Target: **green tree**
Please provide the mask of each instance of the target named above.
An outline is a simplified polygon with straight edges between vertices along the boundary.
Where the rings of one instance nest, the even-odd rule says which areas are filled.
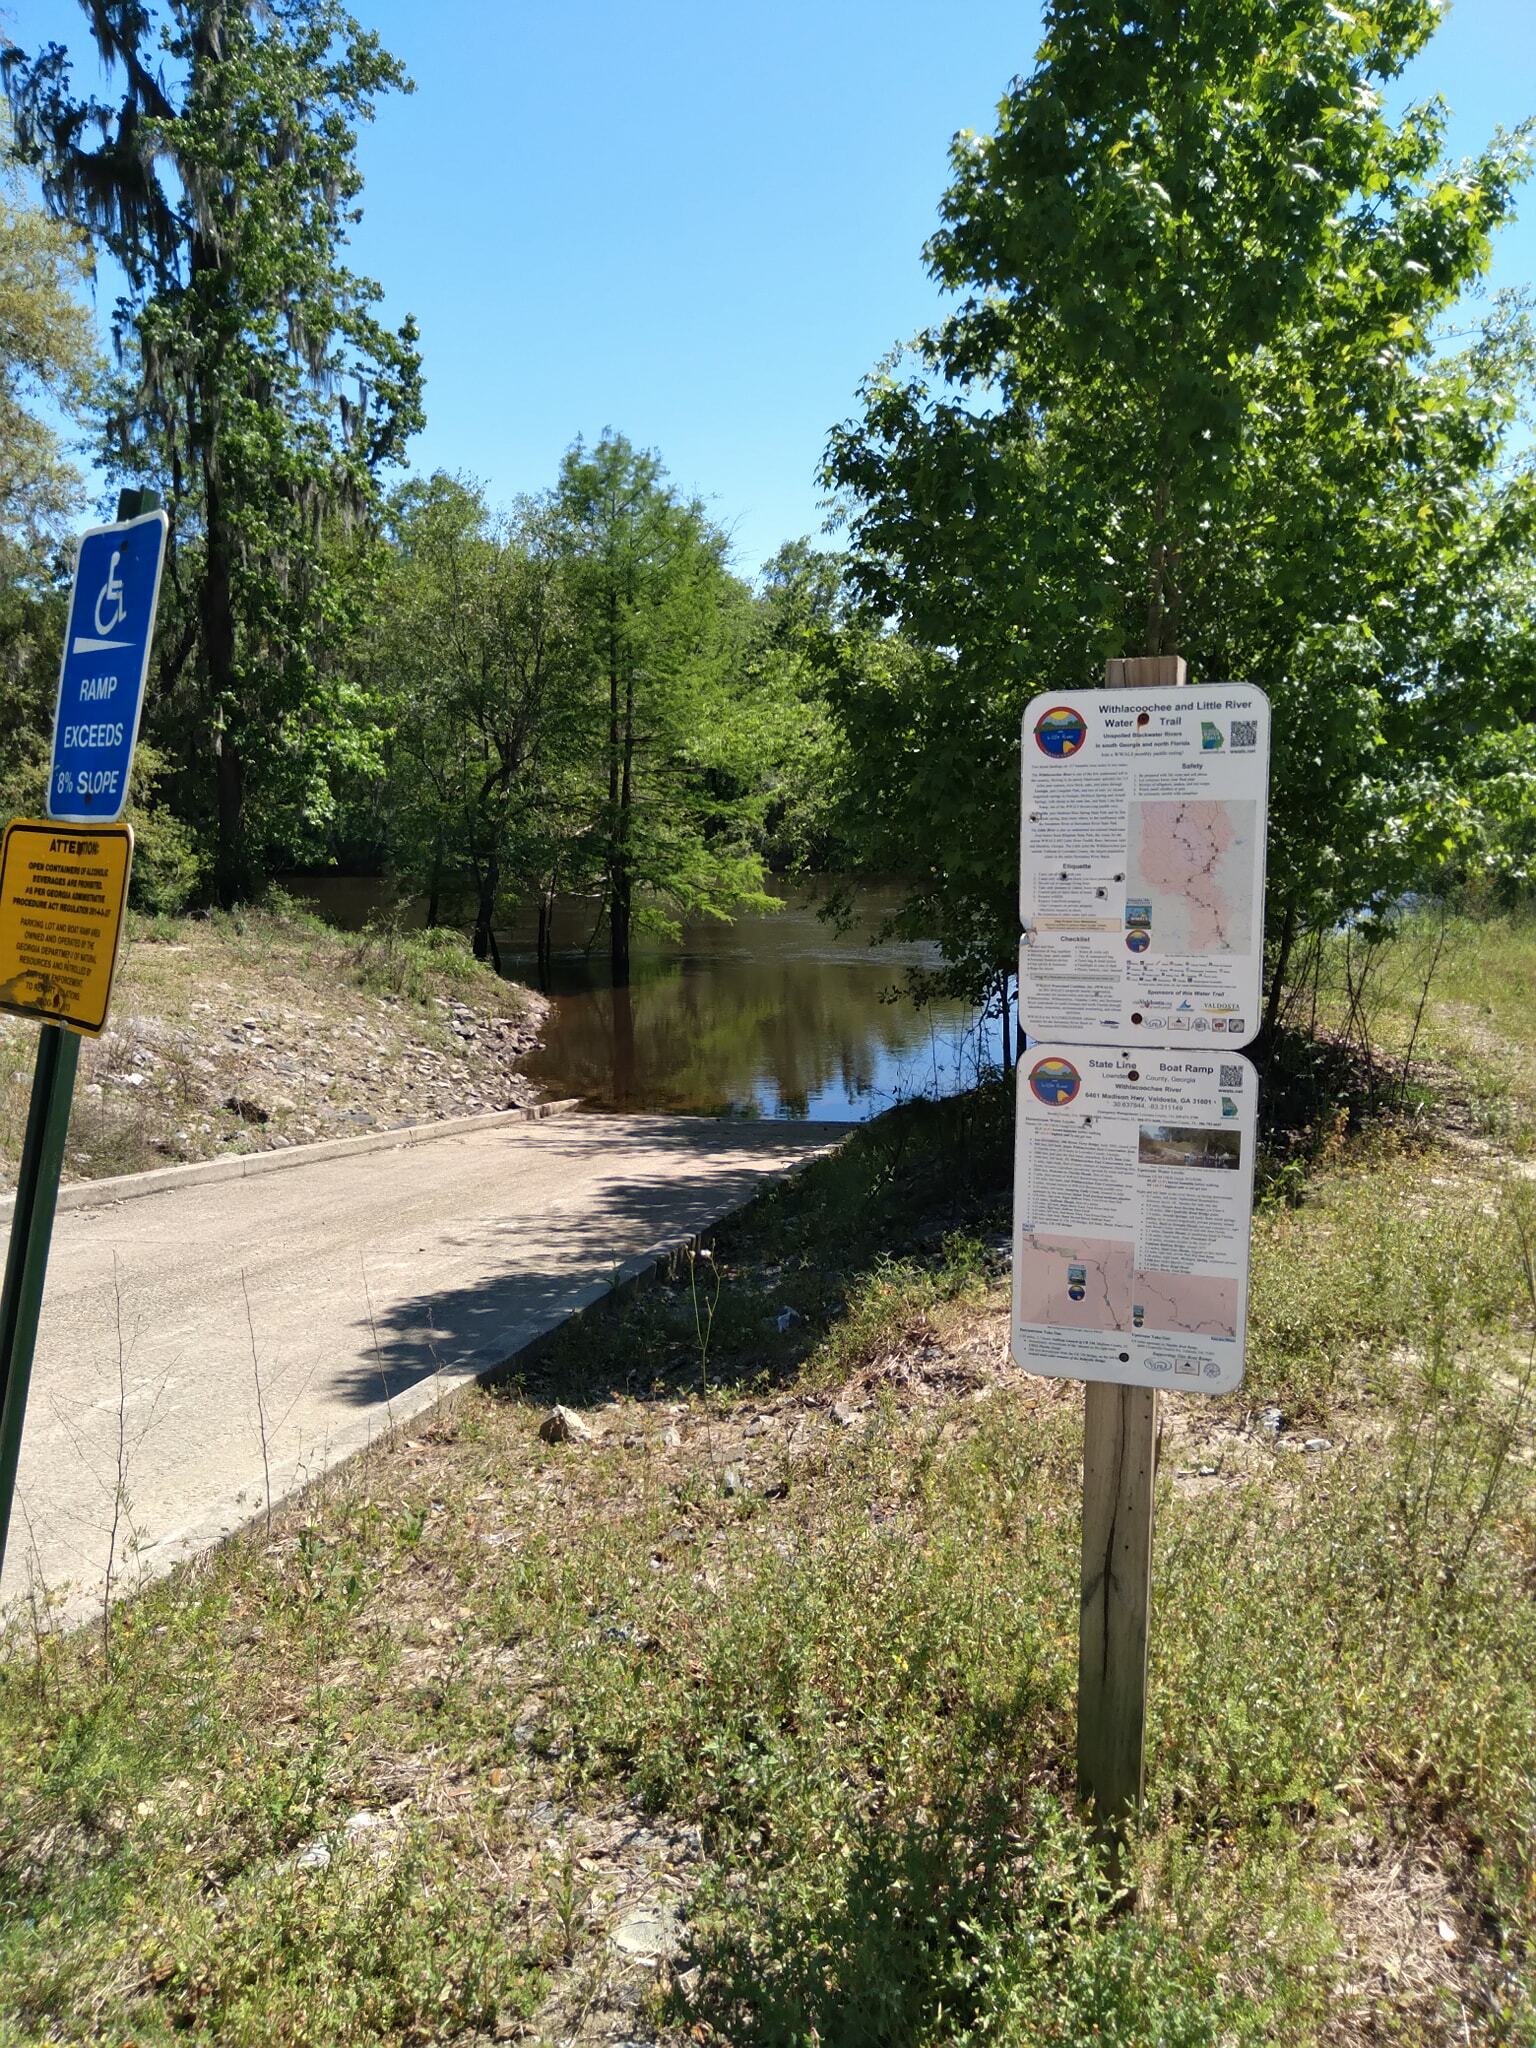
[[[771,719],[773,731],[764,735],[762,759],[771,772],[762,844],[771,869],[780,874],[824,874],[847,866],[858,857],[843,833],[845,745],[829,699],[829,677],[850,658],[850,618],[843,557],[803,538],[785,543],[762,569],[752,663],[755,687],[765,720]]]
[[[1526,163],[1523,137],[1503,138],[1468,164],[1445,166],[1437,106],[1388,122],[1381,94],[1432,33],[1433,0],[1382,0],[1351,10],[1300,0],[1051,0],[1036,70],[1008,90],[992,137],[960,136],[929,267],[957,301],[908,364],[887,363],[864,385],[862,416],[833,433],[827,472],[848,506],[853,570],[878,634],[897,627],[908,652],[844,676],[837,692],[862,824],[914,880],[911,921],[937,930],[978,991],[1013,957],[1018,715],[1037,688],[1098,682],[1107,654],[1179,650],[1197,675],[1259,681],[1275,699],[1277,746],[1270,867],[1276,986],[1296,932],[1406,887],[1466,831],[1465,731],[1531,699],[1531,623],[1497,593],[1532,541],[1530,473],[1501,460],[1529,356],[1519,322],[1500,313],[1464,346],[1447,345],[1443,319],[1481,269]]]
[[[47,560],[82,496],[81,478],[65,455],[57,429],[38,413],[42,404],[75,421],[83,415],[101,367],[89,312],[81,293],[90,271],[83,238],[27,197],[14,165],[0,167],[0,543],[9,558],[0,567],[28,570]],[[0,125],[0,151],[10,152],[9,120]]]
[[[668,484],[658,458],[610,432],[589,451],[580,441],[567,453],[554,499],[601,708],[595,861],[605,894],[614,982],[628,983],[634,925],[666,925],[672,911],[725,917],[741,906],[768,906],[757,836],[766,797],[758,751],[759,722],[745,667],[752,625],[750,593],[725,568],[726,537]]]
[[[339,649],[355,623],[374,557],[352,529],[375,513],[379,472],[399,459],[420,418],[421,371],[413,323],[391,333],[375,315],[380,289],[341,260],[360,187],[354,140],[380,92],[408,85],[397,63],[333,0],[82,0],[93,41],[121,96],[109,104],[74,92],[67,53],[55,43],[30,58],[12,47],[3,59],[20,141],[58,215],[111,252],[128,281],[113,322],[121,374],[106,423],[106,460],[118,474],[154,478],[173,513],[167,624],[159,636],[158,733],[183,761],[179,795],[212,833],[217,893],[230,902],[257,884],[264,841],[325,792],[327,763],[360,743]]]
[[[437,922],[445,894],[467,889],[474,903],[474,951],[499,965],[494,921],[507,896],[543,884],[557,783],[592,732],[583,695],[587,670],[570,595],[568,569],[547,503],[523,501],[510,520],[494,520],[477,488],[441,474],[401,492],[394,523],[396,554],[382,601],[381,699],[392,722],[391,779],[396,791],[394,860],[428,893],[428,922]]]
[[[90,319],[81,291],[89,270],[82,239],[29,197],[13,164],[0,166],[0,785],[20,808],[20,795],[45,746],[57,680],[63,617],[61,541],[83,498],[82,483],[47,412],[64,421],[80,419],[101,369]],[[0,152],[10,152],[10,121],[0,116]]]

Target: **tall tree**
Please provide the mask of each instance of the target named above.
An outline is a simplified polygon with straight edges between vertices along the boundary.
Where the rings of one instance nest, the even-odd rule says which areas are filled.
[[[543,883],[554,788],[592,734],[585,700],[586,666],[569,587],[568,570],[548,502],[523,501],[507,521],[492,518],[478,489],[441,474],[400,494],[394,521],[396,552],[380,615],[388,646],[378,649],[382,698],[390,717],[398,819],[394,856],[427,891],[429,922],[436,922],[444,896],[467,885],[474,907],[474,950],[500,967],[494,924],[505,897]]]
[[[83,499],[83,484],[47,414],[79,420],[102,368],[82,291],[89,269],[82,239],[35,202],[12,164],[0,162],[0,787],[19,808],[28,771],[42,754],[56,689],[63,606],[56,571],[66,524]],[[0,116],[0,156],[10,151],[10,121]]]
[[[856,580],[879,627],[895,622],[921,659],[846,677],[838,695],[863,815],[914,877],[913,919],[937,926],[979,989],[1012,959],[1017,716],[1037,687],[1097,681],[1106,654],[1179,650],[1199,675],[1260,681],[1277,701],[1270,924],[1281,937],[1402,888],[1456,823],[1466,721],[1501,718],[1532,680],[1530,624],[1495,595],[1532,540],[1531,477],[1499,464],[1528,354],[1510,322],[1448,353],[1442,318],[1481,269],[1526,163],[1523,137],[1503,138],[1466,165],[1442,164],[1443,113],[1431,106],[1388,122],[1381,94],[1432,33],[1434,0],[1138,0],[1051,0],[1036,70],[1008,90],[992,137],[960,136],[929,267],[958,301],[907,369],[888,365],[866,383],[862,415],[833,434],[827,470],[850,510]]]
[[[65,521],[81,500],[81,480],[62,447],[58,431],[38,410],[49,406],[68,419],[80,420],[101,368],[83,288],[90,270],[84,239],[27,196],[15,167],[0,163],[0,542],[16,563],[38,561],[59,538]],[[11,147],[10,122],[0,120],[0,156],[8,156]]]
[[[161,728],[184,752],[188,800],[210,824],[218,895],[230,902],[256,884],[266,806],[313,787],[315,757],[348,738],[331,651],[352,623],[365,560],[345,529],[375,510],[379,471],[399,459],[420,418],[421,372],[413,322],[391,333],[374,313],[381,291],[341,260],[361,183],[355,160],[356,123],[371,118],[378,94],[408,85],[398,63],[333,0],[81,0],[92,39],[120,94],[111,104],[75,92],[64,48],[4,54],[22,152],[40,168],[52,207],[116,258],[128,283],[113,322],[122,373],[107,425],[106,458],[121,474],[153,476],[170,500],[175,541],[168,572],[178,629],[162,636]]]
[[[767,904],[755,834],[765,798],[754,764],[743,664],[751,623],[750,595],[725,567],[726,541],[698,505],[672,489],[657,457],[610,433],[589,450],[579,442],[567,453],[555,497],[603,710],[601,814],[596,846],[608,911],[612,970],[617,985],[629,982],[632,932],[638,919],[666,922],[665,903],[675,910],[723,916],[739,906]]]

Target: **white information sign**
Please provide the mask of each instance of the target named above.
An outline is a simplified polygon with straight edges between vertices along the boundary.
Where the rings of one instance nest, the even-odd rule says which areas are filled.
[[[1240,1052],[1208,1045],[1186,1053],[1034,1044],[1018,1067],[1013,1284],[1013,1357],[1022,1368],[1038,1375],[1217,1394],[1233,1391],[1243,1377],[1257,1099],[1257,1072]]]
[[[1266,696],[1250,684],[1044,693],[1030,702],[1023,725],[1020,1006],[1024,1026],[1033,1038],[1116,1045],[1180,1047],[1219,1037],[1232,1048],[1248,1043],[1260,1029],[1270,713]]]

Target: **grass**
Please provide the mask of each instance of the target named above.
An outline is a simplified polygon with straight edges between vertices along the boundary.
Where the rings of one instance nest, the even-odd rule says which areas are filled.
[[[1242,1396],[1164,1403],[1146,1815],[1135,1845],[1138,1910],[1116,1908],[1072,1804],[1081,1392],[1006,1365],[1007,1099],[987,1090],[948,1106],[912,1105],[762,1199],[700,1259],[565,1330],[508,1385],[459,1395],[415,1436],[397,1436],[243,1539],[124,1605],[109,1637],[18,1627],[0,1674],[0,2043],[662,2041],[741,2044],[1180,2044],[1536,2043],[1536,1491],[1531,1383],[1536,1346],[1536,1188],[1521,1158],[1415,1118],[1353,1137],[1337,1119],[1258,1211],[1249,1379]],[[684,1950],[650,1968],[625,1962],[606,1938],[638,1906],[683,1908]],[[585,1412],[595,1440],[546,1446],[536,1428],[551,1398]]]

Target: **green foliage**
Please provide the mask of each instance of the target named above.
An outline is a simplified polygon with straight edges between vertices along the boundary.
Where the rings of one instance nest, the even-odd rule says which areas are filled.
[[[755,832],[763,816],[774,749],[746,660],[752,621],[749,595],[725,568],[726,537],[667,482],[659,458],[610,433],[589,450],[579,440],[567,454],[553,500],[595,697],[599,789],[591,861],[602,879],[616,980],[628,980],[631,926],[638,920],[666,930],[677,912],[727,917],[736,907],[768,907]]]
[[[862,416],[833,433],[826,472],[849,508],[853,576],[882,632],[893,622],[910,644],[883,673],[844,675],[836,687],[861,827],[914,884],[914,908],[979,987],[1012,959],[1017,720],[1036,689],[1099,683],[1107,655],[1179,650],[1199,678],[1246,676],[1271,692],[1277,740],[1269,875],[1277,935],[1328,922],[1440,872],[1475,841],[1479,824],[1464,735],[1526,711],[1536,671],[1527,592],[1534,498],[1528,468],[1500,463],[1531,352],[1519,310],[1501,306],[1464,347],[1448,342],[1442,319],[1480,272],[1527,163],[1524,137],[1504,138],[1461,167],[1441,164],[1444,112],[1427,106],[1389,124],[1380,97],[1432,32],[1431,0],[1344,11],[1319,0],[1153,0],[1130,20],[1111,0],[1063,0],[1049,8],[1037,69],[1008,90],[992,137],[961,136],[929,263],[956,308],[919,341],[916,365],[887,364],[864,384]]]
[[[88,312],[81,295],[88,269],[83,239],[26,197],[8,160],[0,170],[0,559],[8,571],[42,568],[81,495],[81,478],[64,457],[57,432],[36,415],[38,401],[50,401],[75,420],[83,414],[99,365]],[[9,159],[11,142],[9,117],[0,115],[0,156]]]
[[[254,888],[264,847],[323,817],[328,765],[368,752],[370,722],[337,654],[358,621],[372,572],[367,530],[381,468],[399,460],[420,419],[421,372],[412,322],[391,334],[375,316],[381,288],[347,270],[341,258],[359,189],[354,123],[371,117],[378,94],[407,84],[397,63],[333,0],[299,0],[275,10],[244,0],[176,0],[129,8],[82,0],[101,59],[123,94],[116,106],[77,96],[61,45],[3,60],[21,142],[59,216],[93,237],[122,267],[128,287],[113,320],[121,373],[105,424],[105,459],[117,473],[153,478],[171,507],[171,540],[150,731],[178,768],[177,808],[212,841],[214,883],[226,903]]]

